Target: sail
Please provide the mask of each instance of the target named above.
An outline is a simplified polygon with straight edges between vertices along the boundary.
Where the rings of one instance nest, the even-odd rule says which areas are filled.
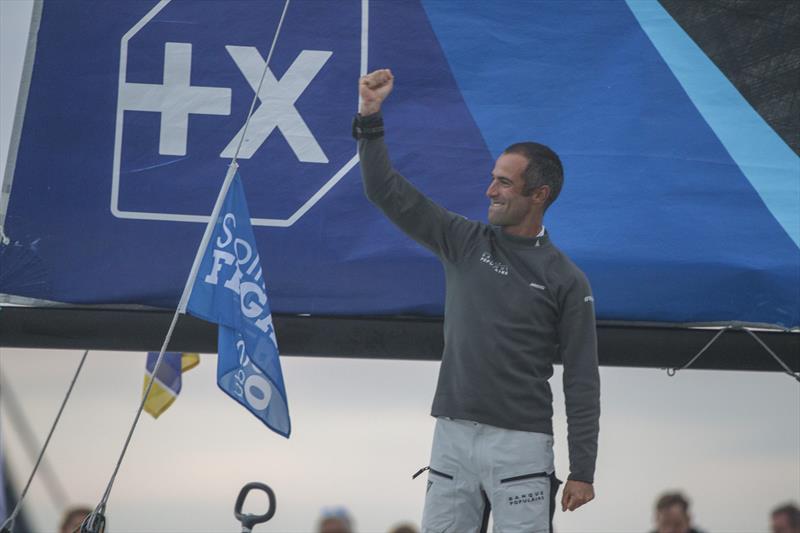
[[[490,3],[338,1],[296,1],[289,8],[239,159],[273,311],[280,314],[438,317],[443,314],[444,278],[436,258],[396,230],[364,197],[350,121],[358,105],[357,78],[371,69],[390,67],[396,76],[395,90],[384,107],[387,142],[396,168],[436,202],[468,218],[486,220],[486,189],[494,159],[513,141],[534,140],[551,146],[562,158],[566,174],[563,192],[544,220],[552,239],[589,276],[600,321],[695,324],[740,322],[792,328],[800,325],[800,174],[796,114],[797,89],[779,81],[788,76],[775,61],[799,55],[792,27],[791,3],[774,3],[736,18],[743,36],[768,14],[778,35],[766,51],[738,42],[741,55],[761,76],[755,91],[747,74],[731,66],[728,34],[703,25],[703,13],[675,2],[520,2],[502,6]],[[0,223],[8,242],[0,248],[0,294],[72,304],[173,307],[177,304],[207,217],[236,146],[282,10],[282,2],[185,1],[111,2],[45,0],[37,3],[0,209]]]

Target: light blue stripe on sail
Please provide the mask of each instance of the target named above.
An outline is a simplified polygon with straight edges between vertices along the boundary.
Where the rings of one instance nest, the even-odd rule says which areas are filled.
[[[695,106],[762,199],[768,209],[798,247],[800,247],[800,159],[750,105],[726,77],[664,9],[657,0],[626,0],[630,9]]]

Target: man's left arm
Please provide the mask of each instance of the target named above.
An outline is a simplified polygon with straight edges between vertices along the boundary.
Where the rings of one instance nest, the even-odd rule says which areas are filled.
[[[558,330],[559,338],[559,350],[563,365],[563,385],[565,397],[568,429],[568,441],[570,464],[570,473],[562,495],[562,511],[576,509],[594,498],[593,486],[599,428],[600,402],[600,388],[598,364],[594,302],[588,282],[582,272],[568,290],[563,301]]]

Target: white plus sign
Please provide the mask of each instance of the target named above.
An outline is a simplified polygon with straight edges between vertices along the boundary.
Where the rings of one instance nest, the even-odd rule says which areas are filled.
[[[122,109],[132,111],[160,112],[161,116],[160,127],[159,153],[164,155],[186,156],[188,131],[188,114],[230,115],[231,90],[227,88],[190,86],[192,44],[167,42],[165,48],[163,84],[124,83],[119,96]]]

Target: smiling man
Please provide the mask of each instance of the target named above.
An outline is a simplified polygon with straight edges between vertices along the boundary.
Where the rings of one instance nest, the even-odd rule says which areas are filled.
[[[563,361],[570,471],[561,499],[562,510],[575,510],[595,497],[593,487],[599,425],[599,381],[593,299],[587,277],[551,242],[542,222],[546,210],[559,195],[564,173],[558,156],[546,146],[529,141],[508,147],[494,165],[487,191],[489,224],[468,220],[433,203],[393,169],[383,139],[384,129],[380,106],[393,89],[393,74],[388,70],[378,70],[360,79],[361,106],[352,128],[358,144],[366,196],[405,233],[437,255],[445,268],[446,286],[444,329],[445,346],[431,414],[437,416],[422,523],[423,532],[456,531],[460,533],[484,531],[491,511],[497,532],[551,532],[555,498],[560,482],[554,473],[551,378],[555,358]]]

